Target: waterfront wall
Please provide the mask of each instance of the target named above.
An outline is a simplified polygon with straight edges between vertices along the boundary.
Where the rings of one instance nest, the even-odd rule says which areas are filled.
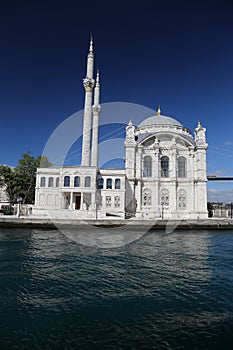
[[[149,220],[127,219],[129,220],[121,219],[116,219],[112,220],[108,219],[103,219],[95,220],[91,219],[87,220],[69,219],[60,219],[52,220],[48,218],[23,217],[9,216],[0,216],[0,227],[15,227],[24,228],[28,227],[33,228],[37,228],[56,229],[57,225],[58,227],[65,226],[80,227],[84,226],[86,227],[89,225],[103,227],[131,226],[140,227],[142,226],[149,229],[164,229],[169,226],[170,227],[174,227],[176,229],[226,229],[233,230],[233,219],[218,219],[214,218],[194,220],[185,220],[181,221],[177,220]]]

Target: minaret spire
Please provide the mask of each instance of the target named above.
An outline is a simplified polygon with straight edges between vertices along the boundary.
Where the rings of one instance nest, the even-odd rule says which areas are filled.
[[[91,33],[90,40],[89,53],[93,53],[93,37]]]
[[[158,106],[157,115],[161,116],[159,115],[161,115],[161,110],[160,105]]]
[[[98,138],[99,118],[99,114],[101,110],[101,107],[99,103],[100,101],[100,90],[99,75],[99,71],[97,71],[96,82],[96,83],[94,91],[94,105],[92,106],[93,114],[93,122],[92,137],[92,141],[91,160],[91,165],[97,167],[98,167]]]
[[[81,165],[84,166],[90,166],[90,152],[91,138],[92,116],[92,104],[93,88],[95,83],[93,78],[94,62],[93,41],[92,34],[90,40],[89,52],[87,58],[87,65],[86,76],[84,80],[83,78],[83,85],[85,89],[85,97],[84,112],[83,129],[82,152],[82,161]]]

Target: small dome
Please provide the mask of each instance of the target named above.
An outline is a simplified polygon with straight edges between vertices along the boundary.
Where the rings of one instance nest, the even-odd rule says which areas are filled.
[[[160,115],[156,115],[147,118],[138,125],[138,128],[145,126],[160,125],[170,125],[183,127],[183,125],[179,122],[173,118],[168,116]]]

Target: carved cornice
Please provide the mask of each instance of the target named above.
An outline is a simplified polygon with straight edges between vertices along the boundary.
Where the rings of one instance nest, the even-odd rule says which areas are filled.
[[[87,78],[83,79],[83,85],[86,91],[92,91],[94,87],[95,83],[94,79],[93,79],[86,77]]]
[[[101,106],[99,105],[93,105],[92,107],[93,113],[96,117],[97,114],[98,116],[101,111]]]

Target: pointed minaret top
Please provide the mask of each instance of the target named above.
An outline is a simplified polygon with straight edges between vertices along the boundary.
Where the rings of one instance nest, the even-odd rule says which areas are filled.
[[[198,122],[198,128],[202,127],[201,126],[201,124],[199,120]]]
[[[160,105],[158,106],[157,115],[161,115],[161,112]]]
[[[93,53],[93,38],[91,33],[90,39],[90,43],[89,52],[92,53]]]

